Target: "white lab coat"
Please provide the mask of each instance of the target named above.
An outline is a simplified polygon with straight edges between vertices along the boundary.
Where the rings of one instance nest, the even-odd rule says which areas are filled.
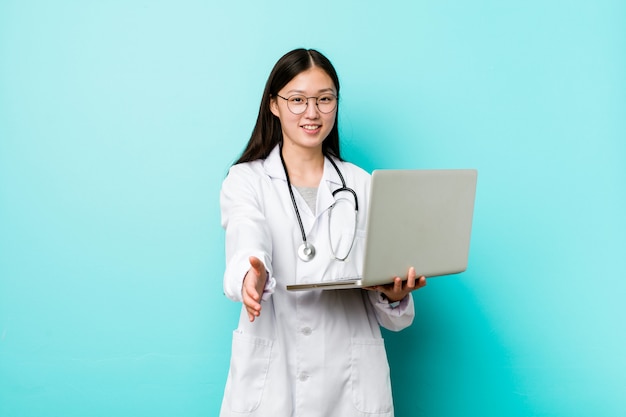
[[[353,164],[336,161],[347,185],[357,191],[359,207],[356,239],[348,260],[342,262],[331,258],[329,247],[328,209],[335,201],[331,192],[341,186],[340,177],[327,159],[318,192],[315,215],[295,188],[294,193],[308,241],[314,244],[318,254],[309,263],[298,259],[297,250],[302,240],[277,146],[266,159],[233,166],[223,183],[221,193],[222,224],[226,232],[226,270],[224,276],[225,295],[235,301],[241,301],[242,281],[249,267],[248,257],[253,254],[264,262],[269,275],[260,316],[250,323],[243,305],[238,327],[233,333],[231,361],[220,416],[297,417],[393,417],[393,406],[387,357],[379,325],[397,331],[411,325],[414,315],[413,299],[409,294],[395,310],[379,293],[360,289],[292,292],[287,292],[285,286],[289,284],[356,276],[362,264],[370,179],[369,174]],[[348,236],[352,235],[354,216],[354,211],[343,222]]]

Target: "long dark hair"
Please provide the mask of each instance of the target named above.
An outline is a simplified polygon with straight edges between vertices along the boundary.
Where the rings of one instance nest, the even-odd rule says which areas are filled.
[[[280,120],[270,111],[270,100],[277,95],[279,91],[297,75],[313,67],[318,67],[325,71],[334,83],[338,97],[340,87],[337,74],[331,62],[318,51],[311,49],[296,49],[289,52],[279,59],[272,70],[265,86],[257,120],[250,139],[244,151],[235,164],[266,158],[275,146],[282,143],[283,138]],[[325,155],[331,155],[341,160],[338,127],[338,116],[336,116],[334,126],[322,145],[322,150]]]

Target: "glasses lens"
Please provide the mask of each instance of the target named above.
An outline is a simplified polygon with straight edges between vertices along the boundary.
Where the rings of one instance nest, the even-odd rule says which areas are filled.
[[[303,113],[306,109],[307,105],[307,98],[304,96],[296,95],[288,98],[288,106],[290,110],[291,111],[295,114],[299,114]]]
[[[337,98],[333,95],[324,95],[320,96],[317,100],[317,105],[319,110],[323,113],[329,113],[333,111],[336,107],[337,103]]]

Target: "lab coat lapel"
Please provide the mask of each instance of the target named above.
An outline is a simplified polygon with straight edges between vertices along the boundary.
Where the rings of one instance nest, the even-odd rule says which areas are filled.
[[[280,148],[277,144],[264,161],[263,165],[266,172],[271,178],[277,178],[286,181],[286,177],[282,163],[280,157]]]

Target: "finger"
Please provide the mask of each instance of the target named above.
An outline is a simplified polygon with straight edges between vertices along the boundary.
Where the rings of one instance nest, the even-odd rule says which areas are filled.
[[[243,302],[247,307],[253,311],[257,312],[261,310],[261,306],[259,302],[259,296],[254,288],[250,289],[251,288],[244,287],[243,296]]]
[[[410,267],[408,272],[406,285],[407,289],[412,290],[416,287],[416,273],[414,267]]]
[[[402,280],[400,277],[396,277],[394,280],[394,284],[393,289],[394,292],[398,292],[402,291]]]
[[[257,309],[253,300],[251,300],[249,296],[245,295],[244,296],[244,301],[243,299],[244,306],[248,315],[250,322],[253,322],[254,320],[260,313]]]
[[[408,281],[414,284],[417,277],[416,271],[414,267],[410,267],[409,269],[408,276]]]
[[[418,282],[418,288],[420,288],[426,286],[427,281],[425,276],[420,276],[418,279],[417,284]]]
[[[253,322],[255,318],[255,315],[253,314],[247,309],[247,311],[248,317],[250,322]]]
[[[256,309],[248,305],[245,305],[245,306],[250,322],[253,322],[256,317],[260,316],[260,310],[256,310]]]
[[[252,322],[256,319],[255,318],[260,316],[260,312],[258,312],[254,310],[252,310],[247,307],[246,308],[246,309],[249,319],[250,322]]]
[[[254,284],[249,282],[244,282],[243,292],[244,296],[244,302],[247,295],[253,302],[258,303],[260,300],[260,296]]]

